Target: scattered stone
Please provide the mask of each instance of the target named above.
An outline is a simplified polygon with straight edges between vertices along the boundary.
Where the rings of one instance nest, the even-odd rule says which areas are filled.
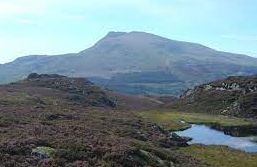
[[[205,85],[204,90],[209,90],[213,88],[212,86],[208,84],[209,85]]]
[[[144,150],[139,150],[139,156],[140,156],[147,161],[149,161],[159,166],[166,166],[163,160],[162,160],[158,157],[155,155],[151,154],[151,153]]]
[[[32,149],[31,155],[36,157],[40,159],[45,159],[53,157],[56,152],[56,150],[50,147],[37,147],[34,149]]]
[[[171,133],[171,137],[170,138],[176,141],[185,142],[191,141],[192,139],[193,138],[182,136],[180,136],[175,133]]]
[[[180,123],[185,124],[186,122],[182,120],[181,119]]]

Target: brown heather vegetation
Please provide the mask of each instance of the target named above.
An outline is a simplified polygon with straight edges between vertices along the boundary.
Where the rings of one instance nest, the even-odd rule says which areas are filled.
[[[149,166],[158,167],[175,166],[180,167],[207,166],[189,155],[176,151],[180,147],[188,146],[183,138],[170,138],[169,132],[156,124],[147,121],[143,119],[134,112],[127,110],[131,104],[135,102],[138,109],[142,109],[142,105],[149,104],[151,107],[159,105],[148,99],[140,98],[137,100],[130,100],[126,107],[123,100],[130,97],[114,95],[111,93],[106,92],[86,81],[81,79],[67,78],[62,76],[52,75],[41,75],[33,74],[26,80],[0,87],[0,166],[7,167],[27,167],[31,166],[50,167],[64,166],[71,167],[106,166],[111,166],[115,167],[122,166]],[[33,149],[42,147],[47,148],[52,151],[51,156],[43,158],[32,154]]]

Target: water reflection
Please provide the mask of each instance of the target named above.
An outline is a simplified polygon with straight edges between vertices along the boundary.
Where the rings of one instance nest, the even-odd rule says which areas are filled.
[[[193,140],[188,143],[191,144],[196,144],[215,145],[223,145],[227,146],[247,152],[257,152],[257,143],[253,140],[257,138],[255,137],[235,137],[228,135],[224,134],[223,132],[212,129],[210,127],[203,125],[192,125],[192,127],[183,131],[179,131],[175,133],[181,136],[191,137],[192,139]]]

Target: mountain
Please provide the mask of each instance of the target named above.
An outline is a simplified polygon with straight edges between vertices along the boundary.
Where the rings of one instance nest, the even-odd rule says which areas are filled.
[[[185,93],[175,105],[173,102],[172,106],[178,110],[185,111],[203,112],[207,113],[227,115],[248,118],[257,118],[257,75],[253,76],[234,76],[221,80],[214,81],[209,83],[198,86],[185,92]]]
[[[41,55],[28,56],[19,58],[10,63],[0,65],[0,83],[6,83],[18,80],[24,78],[30,73],[50,73],[78,77],[87,77],[97,84],[117,91],[135,94],[172,94],[176,95],[180,94],[189,87],[212,80],[224,78],[233,75],[252,75],[257,73],[257,59],[248,56],[223,52],[217,51],[199,44],[172,40],[155,35],[143,32],[132,32],[128,33],[122,32],[110,32],[102,39],[90,48],[78,53],[51,56]]]

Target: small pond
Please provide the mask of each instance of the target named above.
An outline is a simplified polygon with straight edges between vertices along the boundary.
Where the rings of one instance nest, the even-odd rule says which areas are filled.
[[[205,125],[197,125],[193,124],[191,128],[181,131],[174,132],[180,136],[183,136],[192,138],[192,140],[187,144],[195,144],[214,145],[223,145],[240,150],[247,152],[257,152],[257,145],[256,138],[255,136],[243,137],[235,137],[228,135],[224,134],[224,132],[213,129]]]

